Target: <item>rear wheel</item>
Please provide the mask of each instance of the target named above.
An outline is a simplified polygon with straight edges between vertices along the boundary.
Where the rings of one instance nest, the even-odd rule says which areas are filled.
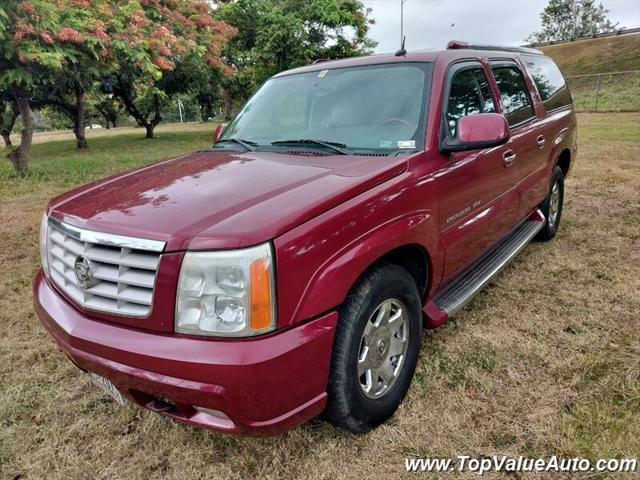
[[[564,184],[564,176],[562,170],[556,166],[554,170],[551,184],[549,192],[543,203],[539,206],[546,219],[544,227],[540,231],[537,238],[543,241],[548,241],[555,237],[560,224],[561,216],[563,208]]]
[[[332,423],[353,432],[362,433],[371,430],[393,415],[409,388],[415,369],[419,352],[422,323],[420,296],[414,280],[407,271],[393,264],[381,264],[365,274],[354,287],[341,308],[336,332],[328,390],[329,397],[325,417]]]

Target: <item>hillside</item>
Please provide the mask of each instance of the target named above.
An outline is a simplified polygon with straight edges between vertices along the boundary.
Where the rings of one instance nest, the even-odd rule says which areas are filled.
[[[640,34],[628,35],[591,39],[541,47],[536,47],[555,60],[565,76],[599,73],[635,70],[640,69]]]
[[[567,79],[573,97],[576,110],[582,112],[601,112],[640,111],[640,50],[640,34],[583,40],[555,45],[540,47],[544,53],[554,59]],[[613,72],[629,72],[613,75],[593,75]]]

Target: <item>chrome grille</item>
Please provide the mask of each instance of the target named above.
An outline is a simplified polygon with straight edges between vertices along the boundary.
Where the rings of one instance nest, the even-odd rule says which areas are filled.
[[[50,277],[57,286],[80,305],[88,309],[124,316],[145,317],[149,315],[152,309],[155,281],[161,252],[164,248],[164,242],[146,240],[79,229],[49,218],[47,236],[47,247]],[[92,281],[90,285],[83,288],[78,280],[75,270],[76,261],[84,257],[90,262]]]

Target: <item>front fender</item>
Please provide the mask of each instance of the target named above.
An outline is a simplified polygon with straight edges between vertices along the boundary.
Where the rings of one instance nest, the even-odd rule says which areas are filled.
[[[373,263],[388,252],[404,245],[420,245],[425,251],[432,264],[430,271],[442,264],[437,247],[437,223],[430,208],[416,209],[416,192],[411,188],[404,189],[400,186],[388,186],[382,191],[370,194],[366,200],[353,200],[289,232],[276,240],[278,275],[279,325],[284,326],[302,321],[328,311],[341,304],[358,277]]]

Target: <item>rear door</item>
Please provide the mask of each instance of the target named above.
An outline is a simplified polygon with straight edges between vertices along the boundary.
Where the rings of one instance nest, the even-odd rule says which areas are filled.
[[[518,198],[504,161],[505,145],[493,148],[439,155],[439,168],[435,173],[439,204],[439,221],[441,236],[446,253],[443,281],[448,280],[471,263],[512,228],[518,213]],[[440,132],[441,140],[455,136],[458,120],[467,115],[496,112],[497,102],[493,95],[487,75],[488,71],[479,61],[467,61],[450,66],[445,79],[445,88],[443,96],[443,113]]]
[[[548,154],[550,144],[541,130],[541,120],[536,115],[530,88],[525,78],[524,73],[519,64],[512,60],[491,61],[491,69],[501,97],[502,111],[508,121],[510,129],[510,139],[506,145],[508,150],[505,164],[509,170],[508,175],[520,198],[519,204],[518,220],[523,219],[532,211],[539,202],[540,175],[544,165],[544,160]]]
[[[521,57],[537,90],[540,102],[539,106],[538,125],[536,138],[539,143],[539,154],[532,163],[532,170],[523,187],[523,198],[522,209],[531,211],[541,202],[548,193],[550,177],[551,158],[553,152],[566,136],[572,123],[569,119],[573,115],[572,108],[572,98],[562,74],[552,59],[539,54],[525,54]]]

